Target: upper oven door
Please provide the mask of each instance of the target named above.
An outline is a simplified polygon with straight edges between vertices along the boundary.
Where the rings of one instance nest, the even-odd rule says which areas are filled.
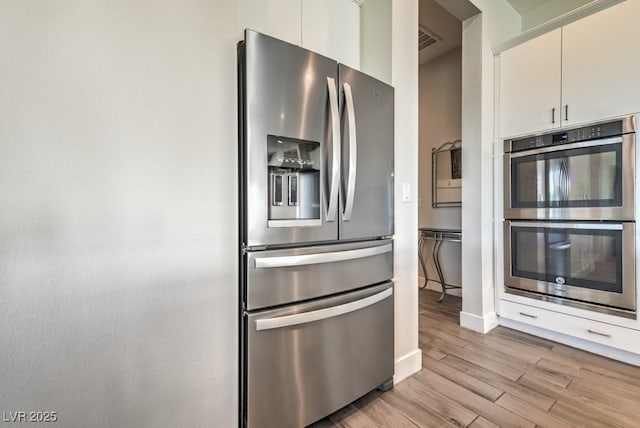
[[[598,220],[634,221],[635,134],[625,134],[611,138],[560,145],[505,154],[504,167],[504,214],[507,219]]]

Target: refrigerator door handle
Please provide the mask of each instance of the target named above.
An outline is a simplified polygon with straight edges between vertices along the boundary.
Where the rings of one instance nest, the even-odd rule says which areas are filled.
[[[298,325],[330,318],[356,311],[374,304],[392,296],[394,288],[390,288],[368,297],[348,303],[343,304],[327,308],[296,314],[271,318],[256,320],[256,331],[269,330]]]
[[[301,266],[314,264],[338,262],[373,256],[390,252],[392,251],[392,244],[386,244],[386,245],[343,251],[298,255],[260,258],[255,258],[255,268],[275,268]]]
[[[327,212],[327,222],[335,221],[338,203],[339,170],[340,166],[340,149],[341,144],[340,137],[340,120],[339,113],[338,98],[335,79],[331,77],[327,77],[327,81],[329,97],[329,101],[331,114],[332,140],[332,159],[331,172],[329,200]]]
[[[343,221],[350,221],[352,216],[355,193],[355,189],[357,170],[357,140],[355,114],[353,98],[351,87],[349,83],[343,83],[347,114],[347,118],[349,126],[348,130],[349,134],[349,162],[347,187],[345,207],[343,217]]]

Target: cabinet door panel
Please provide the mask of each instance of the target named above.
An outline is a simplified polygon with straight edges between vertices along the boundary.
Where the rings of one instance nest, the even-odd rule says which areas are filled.
[[[323,1],[313,0],[302,0],[302,46],[308,49],[334,59],[353,68],[359,69],[360,57],[360,8],[353,0],[327,0]]]
[[[238,40],[244,39],[244,29],[248,28],[299,46],[301,45],[301,0],[271,0],[267,1],[259,0],[238,0]]]
[[[637,52],[637,45],[640,38],[640,26],[636,24],[640,13],[640,1],[629,0],[563,27],[563,50],[562,54],[563,96],[562,126],[618,116],[640,111],[640,87],[637,83],[640,75],[640,56]],[[568,121],[564,108],[568,104]]]
[[[552,129],[560,124],[559,118],[561,73],[561,30],[558,29],[500,53],[500,137],[507,137]],[[555,118],[552,116],[555,108]]]

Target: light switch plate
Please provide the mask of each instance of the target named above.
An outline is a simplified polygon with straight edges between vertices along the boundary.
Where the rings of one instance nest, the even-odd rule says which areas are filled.
[[[409,182],[403,182],[402,185],[402,201],[405,202],[410,202],[411,200],[411,187]]]

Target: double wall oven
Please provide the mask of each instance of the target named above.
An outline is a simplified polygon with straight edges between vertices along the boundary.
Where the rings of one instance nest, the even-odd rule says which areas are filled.
[[[631,318],[636,318],[635,231],[635,116],[628,116],[619,119],[577,128],[505,141],[504,174],[504,245],[505,292]]]

